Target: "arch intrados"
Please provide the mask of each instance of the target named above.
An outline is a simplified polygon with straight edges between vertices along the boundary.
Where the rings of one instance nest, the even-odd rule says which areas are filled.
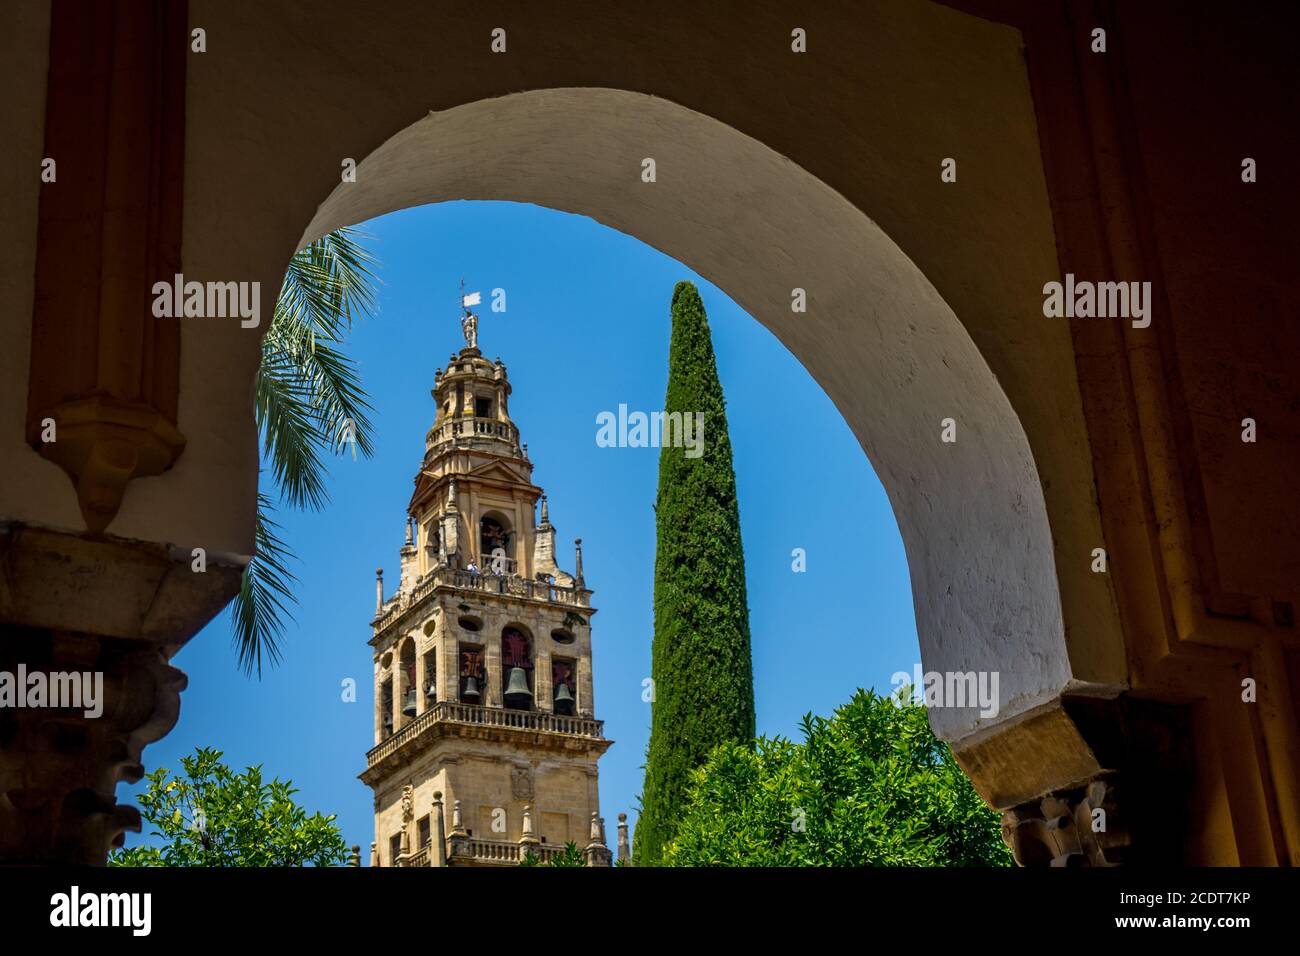
[[[907,554],[925,669],[1000,671],[1000,714],[982,719],[975,708],[931,710],[937,733],[952,741],[1050,700],[1070,679],[1050,529],[1041,486],[1026,436],[1004,393],[962,323],[915,264],[866,213],[794,163],[728,125],[663,99],[626,91],[584,88],[535,91],[483,100],[431,114],[397,133],[357,165],[357,182],[337,185],[304,232],[302,245],[336,228],[411,206],[461,199],[521,201],[582,215],[637,238],[685,264],[723,290],[781,340],[817,380],[852,428],[890,498]],[[807,290],[807,313],[791,312],[794,288]],[[641,182],[642,159],[656,160],[656,183]],[[942,422],[956,422],[956,442],[941,442]]]

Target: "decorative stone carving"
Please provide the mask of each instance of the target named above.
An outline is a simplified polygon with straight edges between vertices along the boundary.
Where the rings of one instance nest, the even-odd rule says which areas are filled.
[[[531,768],[525,767],[514,767],[511,771],[512,794],[515,799],[524,800],[530,800],[535,796],[534,778]]]
[[[1079,790],[1050,794],[1033,804],[1026,804],[1003,813],[1003,836],[1019,865],[1068,867],[1085,866],[1115,866],[1123,863],[1130,843],[1130,836],[1118,811],[1113,779],[1098,779]]]
[[[141,817],[135,807],[117,804],[114,792],[118,782],[136,783],[144,774],[141,758],[144,746],[168,733],[177,720],[186,675],[168,664],[158,647],[151,643],[61,631],[47,631],[7,626],[0,627],[0,670],[14,671],[20,661],[31,671],[102,672],[101,715],[91,720],[78,710],[4,708],[0,714],[0,856],[7,864],[41,864],[102,865],[110,848],[123,846],[125,831],[141,831]]]

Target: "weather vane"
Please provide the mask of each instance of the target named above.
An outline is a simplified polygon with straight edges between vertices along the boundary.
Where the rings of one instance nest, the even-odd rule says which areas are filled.
[[[461,321],[463,335],[469,348],[477,348],[477,335],[478,317],[470,310],[470,306],[481,304],[481,296],[479,292],[474,292],[466,295],[463,276],[461,282],[461,307],[464,314]]]

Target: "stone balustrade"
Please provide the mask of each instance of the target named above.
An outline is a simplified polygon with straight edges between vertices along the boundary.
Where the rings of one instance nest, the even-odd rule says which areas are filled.
[[[439,701],[372,749],[367,756],[367,767],[373,766],[393,753],[433,724],[438,723],[499,727],[599,739],[603,738],[603,721],[590,718],[566,716],[536,711],[523,711],[489,707],[452,701]]]
[[[521,599],[584,608],[589,607],[591,592],[583,588],[557,585],[512,574],[498,575],[481,570],[476,572],[448,567],[438,567],[422,577],[404,602],[399,594],[387,599],[373,622],[376,632],[381,632],[407,611],[412,609],[439,587],[447,587],[474,592],[507,595]]]

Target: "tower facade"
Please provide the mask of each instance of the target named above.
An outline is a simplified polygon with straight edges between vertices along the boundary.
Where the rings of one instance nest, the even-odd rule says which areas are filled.
[[[376,833],[370,862],[381,866],[516,865],[532,854],[544,861],[576,843],[588,865],[609,865],[610,857],[599,812],[597,760],[611,746],[595,713],[592,672],[591,595],[583,576],[581,540],[576,541],[572,573],[557,565],[556,535],[542,488],[532,482],[533,466],[508,411],[511,388],[504,363],[485,359],[477,347],[477,318],[466,308],[462,325],[466,343],[434,377],[435,416],[410,502],[395,594],[385,597],[382,568],[377,576],[376,614],[372,624],[375,700],[375,743],[360,778],[374,790]]]

